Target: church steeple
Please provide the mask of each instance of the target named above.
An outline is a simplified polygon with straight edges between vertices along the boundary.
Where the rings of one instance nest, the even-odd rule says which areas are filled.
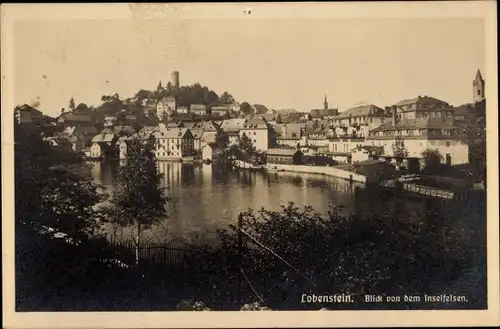
[[[473,101],[474,103],[481,102],[485,97],[485,82],[483,78],[479,69],[477,70],[476,76],[473,82]]]
[[[325,110],[328,109],[328,103],[326,94],[325,93],[324,104],[324,108]]]
[[[478,69],[476,74],[475,81],[483,81],[483,80],[480,70]]]

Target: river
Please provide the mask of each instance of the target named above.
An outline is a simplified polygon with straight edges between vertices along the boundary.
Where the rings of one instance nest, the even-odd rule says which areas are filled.
[[[169,217],[163,223],[144,233],[145,240],[170,241],[181,241],[198,238],[210,243],[216,238],[216,229],[226,227],[230,223],[235,223],[240,212],[250,209],[258,210],[263,207],[272,210],[279,210],[282,205],[293,202],[298,206],[311,206],[320,213],[327,214],[330,205],[337,204],[344,206],[343,215],[354,214],[362,216],[377,214],[397,215],[404,220],[417,220],[437,211],[444,216],[453,216],[458,212],[449,210],[454,203],[426,199],[388,198],[379,193],[367,190],[364,184],[331,177],[311,174],[289,173],[271,173],[235,171],[221,165],[193,164],[166,162],[158,162],[158,168],[164,175],[164,181],[170,200],[168,207]],[[94,162],[91,173],[94,181],[106,187],[108,193],[113,191],[119,164],[111,162]],[[125,240],[130,238],[130,231],[119,230],[118,237]]]

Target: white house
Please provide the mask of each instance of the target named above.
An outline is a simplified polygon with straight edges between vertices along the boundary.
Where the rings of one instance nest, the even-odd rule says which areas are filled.
[[[100,142],[96,142],[98,143],[93,143],[90,149],[90,157],[93,158],[97,159],[101,159],[110,155],[113,148],[106,143]]]
[[[154,133],[156,141],[156,157],[159,159],[181,159],[187,156],[192,156],[194,152],[194,139],[190,130],[186,128],[173,128],[166,130],[161,130]]]
[[[382,155],[384,148],[381,146],[361,146],[356,148],[351,151],[351,159],[352,163],[360,162],[368,160],[375,156]]]
[[[370,135],[367,139],[367,145],[380,146],[384,146],[384,156],[395,157],[394,150],[394,146],[398,140],[402,142],[408,158],[421,158],[423,152],[429,149],[434,150],[438,150],[443,157],[443,162],[450,165],[464,164],[469,162],[467,138],[463,133],[462,129],[447,121],[437,119],[421,118],[415,119],[406,119],[398,120],[395,124],[391,122],[382,125],[370,131]]]
[[[117,121],[116,117],[105,117],[104,120],[104,127],[113,127],[113,126],[116,122]]]
[[[205,144],[202,149],[202,160],[205,161],[207,160],[212,161],[217,156],[218,152],[217,148],[216,148],[215,144],[209,143],[211,144]]]
[[[116,146],[118,148],[119,154],[119,158],[121,159],[125,159],[127,155],[128,144],[127,143],[128,137],[124,136],[123,136],[117,139]]]
[[[158,118],[161,118],[162,115],[165,111],[168,115],[172,115],[175,112],[176,108],[176,101],[174,97],[170,96],[166,96],[161,99],[157,102],[156,109],[156,113]]]
[[[205,116],[207,113],[207,109],[205,105],[201,104],[192,104],[190,107],[189,111],[194,114],[200,116]]]
[[[191,132],[193,136],[193,147],[194,151],[199,152],[201,152],[202,144],[202,138],[204,134],[204,130],[199,128],[195,129],[189,129]]]
[[[189,108],[187,107],[178,107],[176,111],[177,113],[182,114],[188,114],[189,112]]]
[[[260,118],[255,118],[247,120],[239,132],[240,140],[243,136],[247,136],[252,142],[254,147],[259,151],[266,151],[269,149],[271,128],[266,121]]]

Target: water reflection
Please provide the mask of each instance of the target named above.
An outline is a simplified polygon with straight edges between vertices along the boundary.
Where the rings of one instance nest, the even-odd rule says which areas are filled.
[[[318,212],[326,214],[333,203],[345,206],[344,214],[352,213],[361,215],[384,214],[395,214],[403,218],[419,218],[434,205],[422,200],[415,201],[395,198],[385,198],[378,194],[367,191],[363,184],[336,178],[311,174],[283,173],[261,173],[245,171],[234,171],[230,168],[215,164],[209,165],[200,165],[166,162],[158,162],[158,169],[164,176],[163,182],[170,200],[168,207],[169,216],[160,227],[153,229],[152,236],[162,238],[182,238],[193,232],[213,234],[217,228],[224,227],[236,221],[239,212],[251,209],[258,210],[263,207],[272,210],[278,210],[290,201],[300,206],[313,206]],[[117,164],[104,162],[96,163],[92,171],[95,181],[112,189],[118,168]]]

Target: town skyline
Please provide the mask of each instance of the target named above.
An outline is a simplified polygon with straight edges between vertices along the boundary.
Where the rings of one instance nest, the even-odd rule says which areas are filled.
[[[221,94],[226,91],[232,94],[237,101],[264,105],[271,109],[294,109],[305,112],[321,107],[326,93],[330,107],[343,111],[361,104],[372,104],[382,107],[391,105],[401,100],[427,95],[441,99],[455,106],[471,102],[471,85],[478,68],[486,80],[483,19],[411,19],[370,19],[302,20],[300,24],[293,20],[212,21],[208,20],[185,21],[178,26],[174,24],[161,33],[150,33],[162,27],[155,20],[136,28],[131,20],[81,22],[83,21],[22,22],[16,24],[15,33],[15,86],[15,105],[25,104],[36,105],[43,112],[52,116],[59,114],[62,107],[67,108],[69,99],[96,106],[101,103],[100,96],[118,93],[123,98],[133,97],[140,89],[154,90],[160,80],[166,86],[172,71],[180,71],[180,85],[199,83]],[[28,49],[43,49],[37,56],[32,56]],[[351,30],[346,36],[341,32],[347,29]]]

